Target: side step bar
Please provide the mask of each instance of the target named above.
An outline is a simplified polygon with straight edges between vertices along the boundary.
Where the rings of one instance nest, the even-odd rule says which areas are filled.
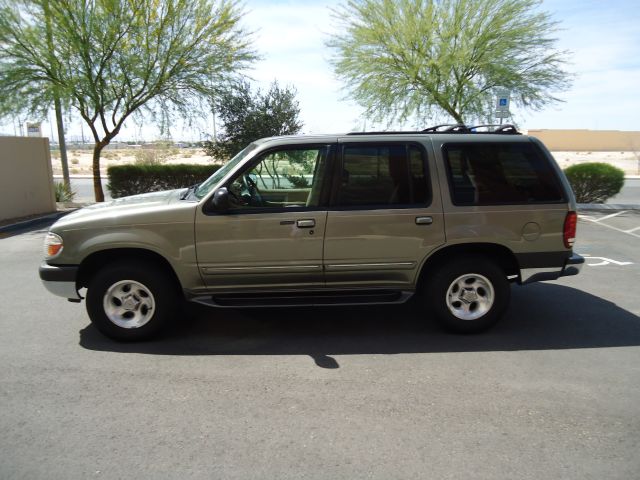
[[[212,307],[229,308],[281,307],[314,306],[357,305],[386,304],[398,304],[406,302],[413,294],[413,292],[388,290],[337,291],[299,292],[277,292],[266,294],[253,293],[243,294],[223,294],[208,296],[198,296],[189,300],[197,303]]]

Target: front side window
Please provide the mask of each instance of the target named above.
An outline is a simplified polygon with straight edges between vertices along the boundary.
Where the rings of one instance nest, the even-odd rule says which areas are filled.
[[[552,203],[563,201],[563,195],[554,171],[548,161],[532,144],[522,143],[466,143],[445,145],[444,154],[450,182],[452,202],[456,205],[480,205],[503,204]]]
[[[286,148],[269,152],[261,157],[257,164],[244,171],[228,184],[231,208],[243,210],[316,207],[320,201],[330,146],[321,146],[310,148]]]
[[[254,150],[256,149],[258,145],[254,143],[252,143],[240,152],[214,173],[195,190],[195,194],[198,199],[202,199],[223,179],[226,174],[230,172],[245,158]]]
[[[337,206],[371,206],[384,207],[425,205],[430,197],[425,169],[425,158],[421,148],[415,145],[397,144],[385,145],[346,145],[343,150],[343,159],[341,177],[336,202]]]

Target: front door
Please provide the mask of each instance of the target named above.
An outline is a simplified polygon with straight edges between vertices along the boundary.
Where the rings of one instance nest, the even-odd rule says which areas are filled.
[[[325,233],[324,261],[326,288],[370,287],[374,288],[413,289],[422,262],[432,250],[444,243],[444,219],[433,159],[422,144],[410,142],[361,143],[351,141],[340,145],[336,172],[338,179],[334,184]]]
[[[322,266],[323,238],[326,226],[327,210],[322,206],[327,164],[332,147],[328,145],[304,146],[291,145],[268,150],[260,155],[226,183],[232,208],[223,213],[206,213],[198,209],[195,227],[198,264],[207,289],[213,292],[317,288],[324,286]]]

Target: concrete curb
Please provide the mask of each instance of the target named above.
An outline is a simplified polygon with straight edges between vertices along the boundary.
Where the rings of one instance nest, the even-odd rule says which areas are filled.
[[[631,211],[640,210],[640,205],[636,204],[577,204],[578,211]]]
[[[43,224],[52,223],[54,222],[63,216],[74,210],[72,209],[69,210],[59,211],[53,213],[47,214],[30,219],[6,225],[0,227],[0,234],[13,232],[34,227]]]
[[[70,174],[70,179],[93,179],[93,175],[89,174],[72,174],[71,176]],[[55,180],[59,180],[63,179],[63,175],[53,174],[52,176]],[[103,180],[107,179],[105,178],[101,176],[102,180]],[[104,175],[106,176],[106,172]]]

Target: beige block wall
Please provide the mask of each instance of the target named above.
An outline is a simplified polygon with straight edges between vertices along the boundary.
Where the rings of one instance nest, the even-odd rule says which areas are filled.
[[[606,151],[610,152],[635,151],[640,151],[640,132],[636,131],[613,131],[575,130],[556,130],[530,129],[527,134],[538,138],[552,151]]]
[[[49,143],[47,138],[7,137],[0,137],[0,220],[22,217],[34,214],[54,212],[56,209],[55,196],[53,188]]]

